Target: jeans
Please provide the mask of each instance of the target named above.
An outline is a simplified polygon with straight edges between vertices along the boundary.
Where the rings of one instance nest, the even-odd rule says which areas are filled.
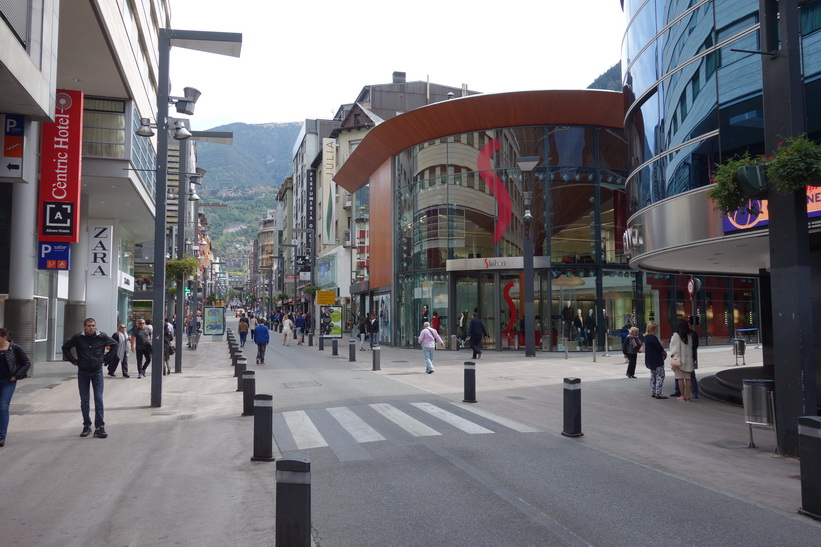
[[[103,394],[104,380],[102,366],[94,371],[90,371],[78,370],[78,383],[83,421],[84,427],[90,427],[92,423],[90,416],[90,385],[93,389],[95,406],[95,416],[94,425],[96,429],[105,426],[103,415],[104,411],[103,404]]]
[[[258,363],[264,363],[265,359],[265,354],[267,346],[267,343],[263,344],[258,343],[257,346],[258,350],[256,359]]]
[[[240,340],[240,345],[241,347],[245,345],[247,337],[247,331],[241,331],[239,332]]]
[[[136,353],[138,373],[139,373],[144,375],[146,370],[149,366],[151,362],[152,356],[152,347],[146,347],[142,349],[137,348]],[[145,362],[143,366],[143,358]]]
[[[373,349],[374,346],[378,344],[376,343],[377,339],[377,332],[370,332],[369,335],[370,348]]]
[[[359,334],[360,340],[360,348],[361,350],[365,350],[365,343],[367,335],[365,333],[361,333]]]
[[[422,347],[423,353],[425,360],[426,367],[426,371],[434,371],[433,363],[433,359],[435,348],[433,347]]]
[[[0,379],[0,439],[6,439],[10,413],[9,413],[10,403],[16,387],[17,381],[11,381],[7,379]]]

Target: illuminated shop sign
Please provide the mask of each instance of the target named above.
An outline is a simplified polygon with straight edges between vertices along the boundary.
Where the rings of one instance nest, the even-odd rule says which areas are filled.
[[[767,226],[769,222],[768,200],[753,200],[752,203],[757,205],[759,212],[758,214],[752,214],[745,210],[741,209],[732,214],[722,218],[723,228],[724,234],[734,232]],[[807,187],[807,217],[810,218],[821,216],[821,188]]]

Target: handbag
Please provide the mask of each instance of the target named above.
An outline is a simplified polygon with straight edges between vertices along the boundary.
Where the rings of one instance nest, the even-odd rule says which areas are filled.
[[[672,360],[671,358],[671,366],[675,368],[676,367],[680,367],[682,366],[682,362],[681,359],[677,358],[673,358]]]

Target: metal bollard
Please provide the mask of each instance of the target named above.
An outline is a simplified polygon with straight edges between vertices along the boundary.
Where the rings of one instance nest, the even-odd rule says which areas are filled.
[[[235,375],[237,378],[237,391],[243,391],[243,380],[242,376],[247,366],[247,359],[240,354],[240,356],[237,360],[237,363],[235,369]]]
[[[242,416],[247,416],[254,415],[255,380],[255,372],[251,370],[247,370],[242,373],[243,385],[243,411]]]
[[[278,460],[276,464],[276,506],[275,519],[276,523],[275,544],[290,547],[309,547],[311,543],[311,484],[310,459],[306,456]]]
[[[804,416],[798,418],[798,425],[802,504],[798,511],[801,514],[821,521],[821,417],[815,416]]]
[[[231,342],[229,345],[229,355],[232,359],[233,361],[233,358],[236,352],[240,351],[239,345],[235,342]]]
[[[337,339],[333,339],[332,342],[332,354],[333,356],[337,356],[338,354],[338,341]]]
[[[464,397],[463,402],[476,403],[475,368],[475,362],[467,361],[464,364]]]
[[[380,355],[381,351],[379,346],[374,346],[372,349],[372,358],[373,356],[372,364],[373,362],[372,369],[374,371],[381,371]]]
[[[579,378],[564,378],[564,429],[561,434],[570,437],[578,437],[583,436],[581,429],[581,387]]]
[[[253,454],[250,461],[274,461],[273,454],[273,396],[270,394],[257,394],[254,398],[254,413]]]
[[[233,352],[231,359],[232,363],[231,364],[234,368],[234,377],[237,377],[238,373],[237,368],[237,359],[243,356],[243,352],[240,350],[236,350],[238,351]]]
[[[324,351],[324,337],[320,336],[318,339],[318,350],[320,351]]]
[[[349,361],[351,362],[355,362],[356,360],[356,344],[353,340],[349,342]]]
[[[593,362],[595,363],[597,360],[597,355],[596,357],[597,349],[597,341],[594,339],[592,342],[592,350]]]
[[[313,346],[313,333],[309,333],[308,336],[308,346]]]

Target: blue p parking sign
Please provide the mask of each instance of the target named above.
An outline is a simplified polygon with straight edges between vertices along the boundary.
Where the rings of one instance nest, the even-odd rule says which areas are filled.
[[[40,242],[38,250],[38,269],[47,270],[70,270],[70,244],[66,243],[46,242]]]

